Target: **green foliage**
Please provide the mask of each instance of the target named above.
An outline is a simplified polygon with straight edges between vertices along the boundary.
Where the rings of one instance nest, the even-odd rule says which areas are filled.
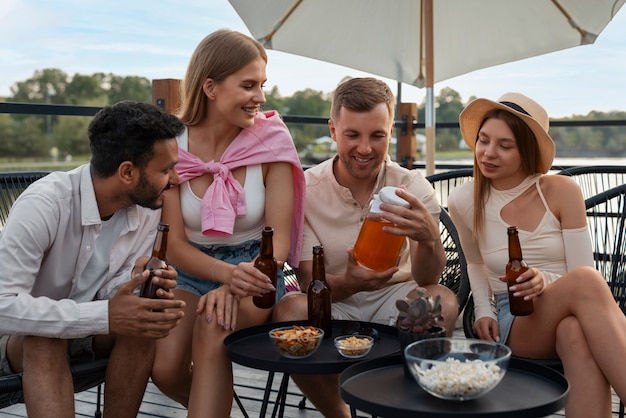
[[[59,69],[48,68],[36,71],[28,80],[16,82],[11,88],[12,96],[3,100],[12,102],[45,103],[91,106],[102,106],[124,100],[152,103],[152,86],[150,80],[137,76],[123,76],[101,72],[88,75],[77,73],[71,76]],[[10,115],[0,115],[0,155],[6,158],[47,157],[51,146],[58,146],[61,158],[65,153],[75,155],[89,155],[87,128],[90,118],[67,116]],[[558,157],[603,156],[626,157],[626,129],[622,126],[604,127],[566,127],[552,128],[550,132],[556,142],[556,152]],[[308,89],[296,92],[290,97],[282,97],[275,85],[270,91],[265,92],[266,101],[263,110],[276,110],[282,115],[329,118],[331,104],[330,93]],[[315,139],[329,135],[328,126],[324,124],[289,123],[288,125],[296,146],[302,156],[315,154]],[[436,122],[457,122],[460,112],[473,97],[464,102],[460,94],[451,88],[443,88],[435,99]],[[462,139],[458,129],[436,128],[436,152],[457,153]],[[586,115],[575,115],[561,120],[626,120],[626,112],[593,112]],[[425,103],[418,105],[418,121],[424,121]]]
[[[323,92],[309,89],[297,92],[293,95],[282,100],[284,114],[300,116],[328,117],[330,112],[330,99],[326,97]],[[313,143],[315,139],[329,134],[327,125],[297,124],[290,124],[289,128],[297,148],[301,150]]]
[[[98,73],[91,75],[75,74],[71,77],[60,69],[49,68],[36,71],[31,78],[16,83],[11,87],[12,97],[6,98],[9,102],[58,104],[92,106],[103,106],[123,100],[131,100],[152,103],[152,90],[151,81],[144,77],[132,76],[120,76],[112,74]],[[12,158],[37,157],[45,158],[49,156],[50,148],[55,146],[59,149],[61,159],[65,154],[78,155],[85,155],[90,153],[87,135],[87,127],[91,118],[68,116],[39,116],[11,114],[0,117],[0,156]]]

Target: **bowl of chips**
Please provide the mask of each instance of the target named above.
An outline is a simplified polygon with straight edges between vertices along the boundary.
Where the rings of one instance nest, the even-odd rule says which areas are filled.
[[[281,355],[287,358],[294,359],[299,359],[311,356],[319,347],[325,334],[322,329],[310,326],[303,326],[293,325],[290,326],[275,328],[269,331],[269,337],[273,344]]]

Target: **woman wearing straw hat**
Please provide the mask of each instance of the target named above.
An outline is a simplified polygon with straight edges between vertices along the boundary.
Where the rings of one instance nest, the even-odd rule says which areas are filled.
[[[474,181],[462,185],[453,190],[448,198],[449,210],[457,228],[468,263],[468,271],[475,304],[475,329],[480,338],[507,343],[515,355],[530,358],[560,358],[571,387],[566,412],[568,417],[611,417],[611,384],[621,399],[626,399],[626,361],[615,361],[626,358],[626,318],[616,304],[604,278],[593,267],[593,259],[583,196],[577,184],[565,176],[547,175],[555,154],[554,143],[548,133],[548,115],[540,105],[522,94],[508,92],[496,101],[477,99],[470,103],[460,115],[460,126],[464,140],[474,152]],[[508,257],[508,226],[517,226],[525,260],[531,268],[521,275],[513,289],[515,294],[534,301],[534,312],[527,316],[514,317],[510,314],[504,272]],[[495,315],[490,302],[494,295],[497,307]]]

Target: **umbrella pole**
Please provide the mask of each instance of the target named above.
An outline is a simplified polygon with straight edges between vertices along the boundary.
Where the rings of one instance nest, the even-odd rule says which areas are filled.
[[[435,160],[435,120],[434,97],[434,92],[433,88],[434,84],[433,41],[433,0],[423,0],[424,26],[424,33],[426,57],[425,63],[426,69],[426,102],[425,115],[426,157],[426,175],[434,174]]]

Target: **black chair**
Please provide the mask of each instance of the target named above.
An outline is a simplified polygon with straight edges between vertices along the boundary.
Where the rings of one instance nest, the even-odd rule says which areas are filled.
[[[459,315],[465,308],[470,296],[470,288],[469,279],[467,273],[467,264],[465,258],[459,239],[457,230],[446,209],[442,208],[440,215],[440,236],[446,255],[446,264],[441,275],[440,283],[450,289],[456,294],[459,305]]]
[[[595,267],[606,279],[615,299],[622,310],[626,315],[626,184],[622,184],[586,199],[585,203],[587,211],[587,220],[592,240]],[[467,338],[477,338],[473,328],[474,318],[474,303],[470,295],[463,317],[463,328]],[[544,360],[532,359],[532,361],[563,371],[561,361],[548,359]],[[619,411],[619,417],[624,418],[624,404],[620,400]]]
[[[12,205],[21,193],[31,184],[50,172],[8,172],[0,173],[0,232],[9,215]],[[72,365],[71,370],[74,381],[74,389],[76,393],[98,386],[96,409],[94,416],[97,418],[101,416],[101,408],[102,385],[104,381],[108,358],[94,361]],[[22,387],[22,374],[16,374],[5,376],[0,376],[0,409],[5,408],[11,405],[24,402]]]
[[[71,366],[71,371],[74,382],[74,392],[78,393],[89,389],[98,386],[97,395],[96,410],[94,416],[98,418],[102,416],[101,409],[102,385],[108,363],[108,359],[101,359],[77,364]],[[22,373],[4,376],[0,376],[0,409],[19,403],[24,403],[24,397],[22,387]]]
[[[462,169],[457,169],[430,175],[425,178],[433,185],[437,193],[440,205],[447,210],[447,196],[452,189],[468,181],[473,180],[473,168],[464,168]]]
[[[583,166],[570,168],[561,170],[557,174],[571,177],[581,188],[585,199],[592,197],[619,185],[626,184],[626,165],[620,165],[618,166]]]
[[[18,196],[32,183],[50,173],[42,171],[43,172],[8,172],[0,173],[0,232],[5,223],[11,208]]]

